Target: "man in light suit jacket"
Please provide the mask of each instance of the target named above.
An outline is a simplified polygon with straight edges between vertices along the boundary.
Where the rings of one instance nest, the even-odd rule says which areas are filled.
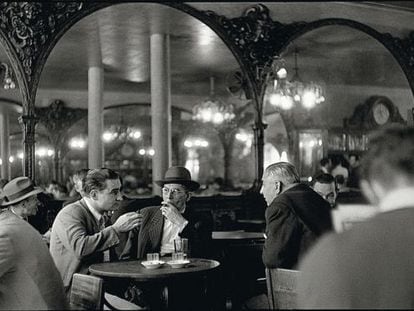
[[[414,303],[414,195],[414,128],[406,128],[398,126],[385,128],[369,137],[369,150],[363,155],[361,189],[372,205],[377,206],[379,213],[372,218],[357,224],[340,234],[330,234],[320,240],[313,250],[306,256],[300,266],[302,273],[298,290],[298,308],[339,309],[414,309]]]
[[[37,195],[42,190],[34,188],[30,179],[26,177],[17,177],[5,185],[2,195],[2,201],[0,213],[0,310],[10,310],[14,309],[23,310],[67,309],[67,304],[60,275],[40,234],[31,225],[15,212],[19,209],[24,215],[36,212]]]
[[[81,273],[88,274],[88,269],[91,264],[107,261],[115,258],[110,258],[110,249],[119,243],[119,234],[139,227],[142,216],[133,212],[122,215],[114,224],[107,226],[104,213],[117,209],[119,202],[122,198],[120,192],[121,184],[119,174],[109,169],[104,168],[90,170],[84,181],[84,197],[80,200],[66,206],[58,213],[52,227],[50,245],[50,251],[54,261],[62,277],[66,292],[69,296],[73,273]]]

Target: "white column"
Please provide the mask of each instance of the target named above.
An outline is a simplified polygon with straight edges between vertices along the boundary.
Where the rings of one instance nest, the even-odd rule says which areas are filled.
[[[170,82],[170,70],[169,47],[169,36],[165,34],[156,33],[151,35],[150,43],[151,49],[151,104],[152,138],[152,146],[155,152],[152,161],[152,175],[153,181],[163,179],[166,171],[171,164],[171,105]],[[160,194],[159,188],[153,183],[153,194]]]
[[[90,66],[88,72],[88,168],[93,169],[103,167],[103,163],[104,155],[102,139],[103,121],[103,78],[104,72],[102,66]]]
[[[10,153],[9,125],[9,117],[7,108],[0,104],[0,156],[2,160],[1,171],[1,178],[9,180],[11,179],[11,169],[9,161]]]

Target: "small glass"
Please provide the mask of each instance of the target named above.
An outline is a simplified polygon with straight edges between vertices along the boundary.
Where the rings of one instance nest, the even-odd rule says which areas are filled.
[[[147,261],[150,262],[158,262],[159,260],[159,253],[148,253],[147,256]]]
[[[184,254],[183,252],[176,252],[172,254],[172,261],[181,261],[185,259]]]
[[[180,257],[182,257],[182,259],[186,259],[188,251],[188,239],[186,238],[178,238],[174,240],[174,253],[180,254]]]

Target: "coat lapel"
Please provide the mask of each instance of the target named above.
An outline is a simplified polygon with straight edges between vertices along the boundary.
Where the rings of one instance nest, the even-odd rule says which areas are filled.
[[[161,212],[159,209],[155,211],[151,220],[151,225],[148,227],[150,228],[149,233],[149,238],[151,242],[151,243],[156,249],[160,248],[161,241],[162,237],[162,233],[164,224],[164,218]]]

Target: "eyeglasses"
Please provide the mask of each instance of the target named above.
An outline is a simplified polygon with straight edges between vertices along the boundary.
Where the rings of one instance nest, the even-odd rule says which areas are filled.
[[[162,190],[163,194],[169,194],[170,192],[175,196],[177,196],[184,195],[186,192],[182,190],[178,189],[172,189],[165,187],[163,187]]]

